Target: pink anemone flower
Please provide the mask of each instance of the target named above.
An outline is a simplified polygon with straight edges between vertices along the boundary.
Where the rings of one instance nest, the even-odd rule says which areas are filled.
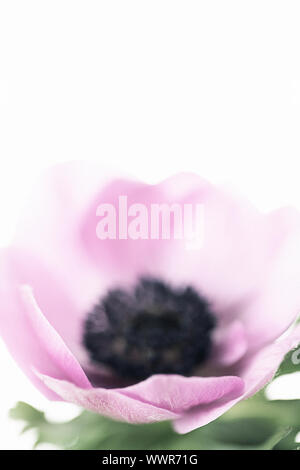
[[[73,163],[56,167],[44,177],[18,227],[12,245],[1,252],[0,311],[0,333],[13,357],[36,386],[50,399],[67,401],[111,418],[132,423],[142,423],[172,420],[176,432],[185,433],[211,422],[240,401],[253,395],[271,380],[285,355],[300,339],[300,328],[295,322],[300,306],[300,226],[298,213],[289,207],[266,214],[261,213],[248,202],[226,189],[215,186],[195,175],[180,174],[154,185],[130,179],[105,179],[100,172],[85,164]],[[177,231],[184,208],[201,207],[203,231],[199,245],[191,247]]]

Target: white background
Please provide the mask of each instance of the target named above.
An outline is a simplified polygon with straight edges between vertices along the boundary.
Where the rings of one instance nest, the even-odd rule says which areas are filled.
[[[24,200],[34,181],[43,169],[54,163],[76,159],[98,159],[104,166],[126,171],[152,181],[181,170],[195,171],[215,182],[229,181],[265,211],[285,203],[300,206],[300,5],[298,1],[282,0],[259,1],[125,0],[45,0],[0,0],[0,245],[8,243]],[[0,448],[31,448],[34,435],[18,437],[18,426],[7,419],[8,409],[18,400],[25,400],[44,409],[51,418],[64,419],[77,411],[73,406],[51,404],[39,394],[22,375],[0,342]],[[273,392],[300,397],[298,374],[291,384],[281,383]]]

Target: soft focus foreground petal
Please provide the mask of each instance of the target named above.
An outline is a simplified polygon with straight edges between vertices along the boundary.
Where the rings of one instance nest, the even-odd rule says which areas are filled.
[[[185,377],[177,375],[154,375],[146,380],[137,384],[118,390],[127,396],[168,410],[177,413],[181,413],[190,408],[200,404],[207,404],[222,399],[229,399],[242,394],[244,387],[243,380],[238,377],[233,376],[219,377]]]
[[[172,420],[178,417],[178,415],[168,410],[127,396],[119,391],[112,389],[97,388],[86,390],[80,388],[69,382],[59,380],[43,375],[38,374],[44,384],[52,390],[64,400],[75,404],[94,412],[114,419],[131,423],[148,423],[166,420]]]
[[[238,398],[224,402],[224,400],[220,400],[210,404],[196,407],[188,411],[180,418],[174,422],[174,427],[177,432],[182,433],[186,433],[205,425],[214,420],[220,416],[241,400],[248,398],[253,395],[266,385],[273,377],[277,370],[285,355],[299,343],[300,339],[300,324],[285,338],[266,347],[249,358],[244,360],[235,371],[245,382],[245,392]]]
[[[0,331],[7,346],[12,355],[26,374],[45,395],[52,399],[58,399],[58,396],[47,388],[38,378],[34,372],[34,368],[56,378],[69,380],[84,388],[90,387],[90,384],[79,364],[58,334],[43,315],[34,298],[31,290],[28,286],[20,288],[10,287],[10,292],[6,291],[5,299],[1,294],[1,300]]]

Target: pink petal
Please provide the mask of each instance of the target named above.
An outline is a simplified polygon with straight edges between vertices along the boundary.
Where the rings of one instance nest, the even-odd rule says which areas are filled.
[[[44,265],[43,260],[38,260],[32,253],[16,248],[9,248],[1,252],[0,261],[1,268],[0,283],[1,300],[0,323],[1,329],[1,322],[8,322],[7,314],[4,305],[8,303],[12,305],[18,304],[14,297],[19,297],[15,293],[22,284],[30,285],[33,289],[38,303],[45,316],[51,324],[63,338],[67,345],[76,356],[81,358],[83,354],[81,347],[81,337],[82,333],[81,329],[82,315],[68,295],[57,278],[56,273],[52,272]],[[13,308],[18,309],[17,305]]]
[[[166,409],[175,413],[181,413],[184,411],[200,404],[207,404],[222,399],[235,397],[243,392],[244,385],[243,381],[238,377],[231,376],[219,377],[185,377],[177,375],[155,375],[140,383],[118,390],[123,394],[129,397]]]
[[[15,288],[10,287],[6,293],[6,297],[1,299],[1,315],[0,330],[8,348],[18,363],[24,371],[40,390],[50,398],[58,399],[58,396],[45,387],[37,377],[33,370],[36,369],[57,378],[69,380],[75,383],[82,388],[89,388],[91,386],[80,365],[65,344],[59,335],[53,328],[44,316],[37,304],[29,287]]]
[[[296,230],[287,238],[286,242],[278,254],[271,271],[268,276],[262,284],[258,292],[243,310],[240,317],[244,324],[247,332],[247,338],[250,349],[255,350],[279,337],[295,320],[299,314],[300,308],[300,232]]]
[[[170,376],[158,375],[150,378],[136,385],[125,388],[107,390],[100,388],[84,390],[69,383],[44,376],[42,378],[43,382],[65,400],[82,406],[88,409],[112,418],[137,423],[151,422],[178,418],[183,411],[200,403],[209,403],[214,400],[229,399],[242,393],[244,384],[242,380],[237,377],[200,378],[196,377],[187,378],[179,376]]]
[[[243,362],[243,363],[236,372],[245,382],[245,391],[240,397],[228,401],[220,400],[208,405],[200,406],[188,411],[180,418],[174,422],[174,427],[177,432],[182,433],[186,433],[205,425],[219,417],[233,406],[240,401],[253,395],[262,388],[272,379],[284,357],[290,350],[297,346],[300,341],[300,325],[293,330],[289,336],[264,348]]]
[[[61,287],[73,302],[78,312],[86,313],[105,288],[107,281],[107,276],[100,269],[96,269],[93,262],[87,257],[87,252],[80,237],[80,229],[82,221],[96,194],[108,179],[108,175],[96,163],[82,162],[70,162],[55,166],[47,171],[37,183],[27,204],[24,209],[22,218],[19,223],[13,245],[17,251],[29,253],[42,264],[47,267],[48,271],[54,273],[57,280]]]
[[[175,419],[178,415],[168,410],[127,396],[119,391],[111,389],[107,390],[102,388],[96,388],[88,390],[84,390],[69,382],[58,380],[48,376],[38,374],[45,385],[52,390],[64,400],[75,404],[94,412],[114,419],[131,423],[147,423]]]
[[[204,242],[202,248],[197,252],[187,253],[191,256],[189,274],[190,278],[212,302],[219,313],[225,317],[232,316],[239,317],[244,306],[253,298],[272,272],[273,266],[288,242],[291,234],[299,222],[299,215],[289,209],[283,209],[267,216],[260,213],[248,203],[225,191],[215,188],[204,199]],[[178,253],[176,259],[177,267],[186,265],[186,253]]]
[[[236,399],[230,399],[232,400],[225,401],[215,402],[208,405],[199,406],[193,410],[187,411],[182,417],[178,419],[173,422],[173,426],[176,432],[180,434],[184,434],[193,431],[193,430],[206,425],[219,417],[235,405],[239,401]]]
[[[230,366],[239,360],[243,357],[247,350],[248,345],[246,332],[243,324],[239,321],[234,321],[228,326],[220,326],[216,331],[214,339],[214,348],[211,361],[216,366]]]
[[[253,395],[269,382],[273,377],[285,356],[289,351],[298,346],[300,342],[300,324],[291,330],[285,337],[263,348],[259,351],[255,353],[250,357],[246,357],[237,368],[238,375],[239,375],[244,379],[246,384],[245,393],[245,399]]]
[[[188,203],[190,198],[193,203],[195,191],[200,199],[210,185],[199,177],[195,175],[181,174],[168,179],[156,185],[151,185],[138,181],[121,179],[113,181],[99,191],[82,222],[81,232],[83,244],[92,260],[115,280],[121,280],[125,276],[127,280],[135,280],[138,275],[148,273],[159,275],[162,266],[166,266],[172,256],[176,255],[176,251],[182,249],[183,244],[181,240],[163,239],[152,239],[150,233],[151,220],[150,222],[151,204],[159,204]],[[97,214],[97,209],[100,204],[107,203],[113,205],[118,210],[120,196],[127,196],[127,208],[136,203],[141,204],[147,208],[148,214],[148,225],[149,231],[147,239],[131,239],[127,234],[125,239],[120,238],[118,231],[115,239],[98,240],[96,233],[96,228],[99,221]],[[183,265],[183,275],[186,267]],[[134,217],[128,217],[129,221]]]

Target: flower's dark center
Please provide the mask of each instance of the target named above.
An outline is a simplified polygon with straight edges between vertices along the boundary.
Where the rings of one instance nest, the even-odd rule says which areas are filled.
[[[187,376],[192,374],[196,367],[203,363],[208,358],[211,348],[211,333],[215,325],[215,320],[207,302],[192,288],[174,289],[158,279],[141,278],[132,291],[118,289],[112,290],[105,296],[88,316],[84,326],[84,335],[83,342],[93,362],[108,366],[116,373],[122,377],[136,380],[144,379],[154,374],[179,374]]]

